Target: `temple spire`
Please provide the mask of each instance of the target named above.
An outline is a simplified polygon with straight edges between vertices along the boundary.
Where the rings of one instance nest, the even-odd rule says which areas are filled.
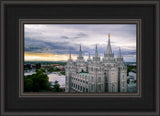
[[[81,43],[80,45],[80,52],[81,50]]]
[[[71,55],[71,50],[69,50],[69,59],[67,60],[71,61],[72,60]]]
[[[99,57],[98,56],[97,44],[96,45],[95,56],[95,57]]]
[[[110,34],[108,34],[108,43],[107,47],[106,54],[112,54],[112,51],[110,41]]]
[[[118,58],[122,58],[120,46],[119,49]]]
[[[110,32],[108,35],[108,46],[110,43]]]
[[[82,53],[81,46],[80,44],[79,56],[80,57],[82,57]]]
[[[89,63],[91,60],[90,53],[89,51],[89,56],[87,60]]]
[[[70,49],[69,59],[71,60],[71,51]]]

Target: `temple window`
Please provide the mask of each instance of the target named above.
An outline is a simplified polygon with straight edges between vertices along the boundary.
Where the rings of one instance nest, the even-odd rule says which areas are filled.
[[[114,73],[112,73],[112,82],[114,82]]]
[[[91,90],[93,90],[93,85],[91,85]]]
[[[93,77],[91,77],[91,81],[93,82]]]
[[[101,77],[99,77],[98,80],[98,82],[101,82]]]

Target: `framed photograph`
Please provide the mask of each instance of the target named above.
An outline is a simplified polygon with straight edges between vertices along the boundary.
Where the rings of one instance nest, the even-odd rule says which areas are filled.
[[[159,1],[107,1],[109,0],[101,1],[39,1],[12,1],[1,1],[1,89],[1,116],[10,115],[8,116],[16,115],[43,116],[54,115],[119,115],[151,115],[159,116],[159,28]]]
[[[37,95],[42,94],[49,94],[53,93],[53,95],[94,95],[129,95],[140,96],[139,78],[136,77],[136,59],[141,57],[136,57],[136,53],[140,55],[140,50],[138,46],[140,43],[140,26],[141,20],[116,20],[112,19],[108,20],[66,20],[52,20],[48,21],[38,20],[28,20],[24,19],[20,21],[20,26],[22,31],[21,40],[25,40],[20,43],[21,47],[21,54],[25,53],[23,58],[23,54],[21,61],[22,67],[24,63],[24,78],[21,78],[21,94],[30,95],[36,92]],[[110,33],[114,33],[115,33],[115,37],[110,37]],[[106,31],[111,32],[105,35]],[[40,78],[40,76],[44,75],[44,78]],[[124,36],[126,36],[126,40],[124,40]],[[139,70],[140,65],[138,65]],[[44,82],[46,85],[44,86]]]

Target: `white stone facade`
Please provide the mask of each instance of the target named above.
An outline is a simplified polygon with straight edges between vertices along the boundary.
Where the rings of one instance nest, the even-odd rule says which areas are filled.
[[[110,34],[108,37],[108,43],[106,52],[104,55],[103,59],[101,60],[98,54],[98,50],[96,45],[95,55],[91,60],[90,53],[87,61],[85,61],[82,55],[82,52],[81,47],[80,45],[79,55],[77,58],[76,62],[73,62],[71,58],[71,53],[65,69],[66,73],[66,81],[65,92],[111,92],[127,92],[127,68],[124,63],[120,48],[119,49],[119,54],[117,58],[114,58],[114,54],[112,51],[110,41]]]

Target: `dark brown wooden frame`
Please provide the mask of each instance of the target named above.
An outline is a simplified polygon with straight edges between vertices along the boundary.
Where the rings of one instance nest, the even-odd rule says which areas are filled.
[[[141,61],[141,50],[139,46],[141,46],[141,25],[141,19],[108,19],[110,20],[104,19],[93,20],[89,19],[79,19],[75,20],[69,19],[54,19],[56,20],[50,19],[38,19],[40,20],[34,19],[19,19],[19,24],[20,28],[19,29],[20,35],[19,39],[21,44],[20,45],[20,51],[19,55],[21,58],[19,63],[21,68],[20,69],[19,76],[20,84],[19,82],[20,87],[19,88],[20,90],[19,97],[30,97],[37,96],[42,97],[40,96],[44,95],[47,97],[64,96],[86,96],[99,96],[99,95],[107,97],[109,96],[116,97],[120,97],[118,96],[125,97],[141,97],[142,92],[141,89],[141,64],[142,66]],[[136,53],[139,55],[136,55],[137,63],[137,92],[135,93],[88,93],[90,94],[86,93],[31,93],[23,92],[24,88],[23,90],[23,72],[24,52],[24,33],[24,24],[136,24],[136,31],[137,35],[136,40],[137,45],[136,46]]]
[[[1,1],[1,56],[1,107],[1,111],[0,112],[2,116],[7,115],[46,115],[44,116],[51,115],[159,115],[159,80],[159,47],[160,43],[159,38],[159,2],[157,1],[120,1],[122,0],[114,1],[116,0],[110,1],[107,0],[103,1],[95,1],[97,0],[91,1],[77,1],[79,0],[73,1],[33,1],[29,0],[31,1]],[[146,102],[144,96],[148,95],[143,93],[141,97],[136,99],[135,98],[127,99],[127,95],[125,98],[126,98],[129,104],[130,100],[134,99],[149,107],[144,108],[144,109],[135,105],[132,110],[129,109],[125,111],[123,108],[121,112],[121,107],[123,107],[123,104],[119,101],[121,100],[121,96],[120,95],[118,99],[113,98],[115,97],[113,96],[108,97],[106,96],[79,96],[78,99],[82,99],[87,102],[91,108],[89,109],[85,109],[84,110],[82,106],[76,108],[80,108],[72,111],[71,110],[67,111],[67,105],[65,105],[65,109],[61,110],[57,108],[55,112],[51,112],[52,110],[48,108],[48,109],[44,107],[43,111],[42,109],[43,107],[37,108],[29,108],[26,111],[27,105],[22,108],[18,107],[15,103],[17,103],[22,104],[18,101],[20,101],[25,104],[24,105],[29,103],[22,102],[26,100],[31,103],[30,104],[35,103],[40,105],[43,100],[47,98],[47,97],[43,95],[39,96],[35,96],[32,95],[27,98],[28,99],[23,99],[23,96],[19,96],[17,99],[16,93],[12,93],[11,97],[5,95],[9,95],[6,91],[11,90],[8,88],[4,88],[6,87],[10,87],[9,85],[7,86],[8,83],[7,79],[10,78],[4,75],[7,75],[6,67],[8,67],[8,63],[6,61],[10,62],[8,57],[13,53],[6,53],[10,50],[7,50],[10,44],[6,42],[12,40],[7,39],[8,35],[6,35],[6,31],[10,32],[12,30],[9,30],[7,26],[10,22],[5,21],[6,18],[7,20],[10,15],[6,14],[12,11],[9,10],[11,9],[7,9],[7,5],[11,7],[15,5],[15,11],[16,11],[16,7],[20,5],[37,5],[35,6],[42,5],[51,5],[49,4],[62,6],[69,5],[71,6],[80,5],[79,7],[87,5],[93,6],[100,5],[118,5],[118,7],[121,7],[127,5],[134,5],[140,7],[144,5],[146,7],[150,7],[154,12],[153,11],[153,16],[155,19],[153,36],[151,36],[156,38],[154,40],[150,40],[147,37],[147,42],[148,40],[154,45],[151,45],[151,49],[155,50],[154,54],[153,52],[154,57],[150,57],[151,59],[152,60],[150,61],[154,63],[155,74],[151,76],[155,77],[154,84],[155,82],[155,93],[153,92],[155,96],[150,97],[152,98],[156,98],[152,101],[155,103],[151,104],[150,103],[152,102]],[[93,104],[99,106],[98,99],[103,99],[106,104],[110,102],[105,102],[105,101],[114,99],[119,105],[115,108],[105,111],[105,108],[101,110],[97,107],[92,108],[91,104]],[[55,96],[55,99],[60,99],[62,97],[64,102],[68,103],[67,100],[71,101],[70,105],[85,105],[81,103],[77,104],[76,100],[75,102],[77,96],[59,96]],[[136,19],[138,19],[142,20],[143,25],[147,25],[145,21],[146,19],[145,15],[140,15],[142,16],[137,16]],[[95,99],[97,102],[95,103],[91,103],[89,99],[91,99]],[[23,16],[25,17],[16,17],[16,21],[22,18],[24,19],[27,17]],[[35,97],[40,100],[38,101],[40,102],[34,102],[34,96]],[[18,12],[14,12],[16,16],[22,13],[17,14],[19,13]],[[102,106],[104,107],[107,105],[102,103]],[[142,25],[142,34],[143,33],[144,33],[143,29],[144,29]],[[145,32],[149,33],[149,29]],[[145,68],[142,65],[142,69]],[[144,43],[142,44],[147,44],[143,41]],[[18,23],[20,22],[16,22],[14,23]],[[155,60],[155,62],[152,61],[153,60]],[[12,68],[12,64],[10,64],[11,66]],[[64,104],[66,103],[62,103],[60,104]],[[137,109],[137,107],[139,108],[141,109]],[[15,75],[14,78],[16,79]],[[13,18],[13,16],[10,17]],[[99,101],[102,102],[102,100]],[[12,24],[11,27],[12,29]],[[5,29],[7,28],[8,30]],[[82,100],[80,101],[83,102]],[[68,107],[71,108],[73,107]]]

